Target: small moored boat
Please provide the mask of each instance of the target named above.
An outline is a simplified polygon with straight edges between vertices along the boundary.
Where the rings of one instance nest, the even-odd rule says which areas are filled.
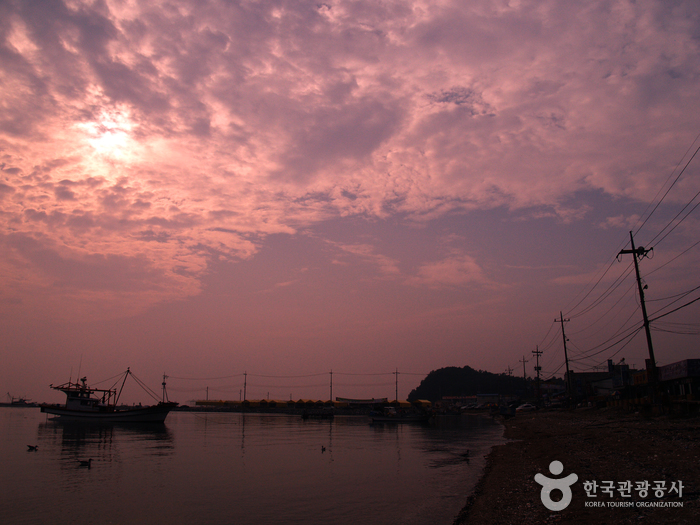
[[[334,419],[334,411],[333,407],[324,407],[317,409],[304,409],[302,413],[302,420],[313,419]]]
[[[61,391],[67,395],[65,405],[53,404],[40,404],[41,411],[52,415],[61,420],[68,421],[73,421],[139,423],[163,423],[171,410],[177,407],[178,403],[168,401],[165,386],[165,375],[163,381],[163,400],[154,405],[150,406],[118,407],[118,401],[127,378],[130,375],[148,392],[148,388],[127,369],[124,375],[121,387],[117,393],[116,388],[102,389],[89,387],[86,382],[86,377],[80,378],[80,383],[71,381],[57,386],[49,385],[52,389]]]
[[[372,423],[408,423],[413,422],[424,423],[429,421],[431,417],[431,414],[424,412],[408,412],[398,411],[392,407],[386,407],[382,413],[370,413]]]

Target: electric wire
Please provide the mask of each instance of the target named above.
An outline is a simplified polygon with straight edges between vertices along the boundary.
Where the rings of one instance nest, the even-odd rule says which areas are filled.
[[[552,331],[553,327],[554,327],[554,323],[551,323],[549,329],[545,335],[542,340],[537,347],[543,347],[544,349],[545,343],[545,342],[549,336]],[[549,344],[551,345],[551,341]]]
[[[210,381],[215,380],[228,379],[238,377],[242,377],[246,374],[240,373],[242,374],[237,374],[225,376],[213,377],[187,377],[171,376],[167,376],[171,379],[183,380],[202,381]]]
[[[633,270],[633,263],[630,263],[611,284],[607,289],[603,292],[588,306],[581,311],[574,314],[570,312],[565,315],[571,319],[579,318],[592,310],[600,304],[616,290],[625,280],[625,278],[631,274]]]
[[[700,297],[698,297],[689,302],[674,309],[670,311],[650,319],[649,320],[650,323],[671,314],[693,304],[698,301],[700,301]]]
[[[680,172],[676,178],[666,191],[662,197],[637,230],[637,234],[641,230],[649,219],[655,212],[671,190],[680,179],[683,174],[700,149],[700,147],[698,147]],[[653,202],[676,170],[682,161],[691,149],[693,145],[700,137],[700,133],[699,133],[679,161],[674,169],[669,176],[666,181],[661,187],[652,201]]]
[[[593,321],[587,326],[577,331],[571,333],[571,335],[578,335],[585,332],[597,324],[604,318],[610,314],[610,313],[623,299],[627,298],[627,302],[629,302],[635,297],[629,293],[635,288],[636,284],[634,282],[617,300],[612,306],[599,317]],[[626,302],[610,319],[610,320],[594,333],[587,338],[589,338],[596,335],[614,321],[615,318],[620,312],[624,311],[624,307],[628,304]]]
[[[618,257],[616,256],[598,277],[598,272],[564,309],[568,319],[579,318],[595,310],[618,289],[632,271],[632,263],[601,293],[587,306],[580,311],[576,311],[597,288],[611,269]],[[667,184],[700,137],[699,132],[693,141],[647,207],[635,225],[637,234],[641,231],[679,181],[700,150],[700,146],[696,148],[670,185]],[[624,330],[637,310],[636,308],[627,319],[613,335],[601,343],[584,352],[572,345],[579,353],[579,360],[588,359],[607,351],[619,344],[624,343],[613,355],[617,354],[631,342],[642,329],[643,325]],[[697,204],[678,220],[685,211],[700,194],[699,191],[652,240],[650,244],[661,242],[689,217],[700,204]],[[634,287],[633,283],[608,310],[586,326],[572,334],[582,334],[594,327],[610,314],[629,293]],[[669,261],[648,273],[654,273],[685,254],[700,243],[698,241]],[[665,299],[677,299],[658,310],[657,314],[697,289],[697,288]],[[653,320],[657,320],[692,304],[700,300],[697,298],[666,313],[657,315]],[[538,347],[544,347],[552,330],[551,325]],[[552,353],[542,370],[553,362],[556,354]],[[546,345],[546,349],[550,349],[557,340],[553,337]],[[612,319],[596,331],[596,335],[612,323]],[[566,363],[562,363],[551,375],[552,378]],[[668,187],[660,198],[658,197],[667,185]],[[695,333],[689,329],[684,329],[686,333]],[[618,339],[611,343],[619,334],[624,334]],[[639,225],[639,220],[645,216],[643,222]],[[622,312],[625,308],[619,308],[618,313]],[[647,212],[653,204],[653,208],[648,214]],[[658,326],[659,330],[669,330]],[[575,301],[577,301],[572,307],[568,306]],[[560,327],[563,335],[564,327]],[[678,329],[673,333],[681,333]]]
[[[656,315],[667,308],[686,297],[693,292],[699,289],[700,289],[700,286],[697,287],[684,293],[679,296],[673,301],[672,301],[661,308],[652,314],[652,316]]]
[[[331,372],[324,372],[320,373],[301,375],[266,375],[260,374],[246,373],[246,375],[250,377],[271,378],[282,378],[286,379],[291,378],[302,378],[315,377],[327,375]]]
[[[650,242],[649,244],[654,244],[657,246],[681,224],[689,217],[692,212],[700,206],[700,202],[695,205],[690,211],[688,211],[684,217],[673,225],[673,226],[664,236],[657,240],[659,236],[667,228],[685,211],[687,207],[691,205],[694,200],[700,195],[700,190],[674,217]]]
[[[585,300],[595,289],[612,267],[616,260],[614,257],[605,270],[588,292],[572,307],[569,308],[568,303],[564,309],[567,311],[566,316],[571,317],[573,312],[582,304]],[[595,279],[595,275],[591,280],[582,290],[579,294],[583,292],[593,279]],[[577,295],[572,301],[576,299]]]
[[[607,358],[610,359],[620,353],[626,346],[632,342],[641,331],[643,327],[643,326],[631,334],[630,338],[616,351]],[[601,365],[603,361],[601,361]]]
[[[247,384],[247,388],[316,388],[325,387],[329,385],[327,383],[317,384],[286,385],[283,384],[279,385],[275,385],[254,383],[248,382]]]
[[[697,330],[686,330],[682,331],[677,329],[672,330],[663,328],[663,327],[656,326],[649,328],[653,331],[668,333],[683,335],[700,335],[700,330],[696,329]]]
[[[695,247],[699,245],[700,245],[700,241],[697,241],[692,245],[688,248],[665,263],[662,265],[652,270],[646,274],[647,276],[652,274],[660,270],[688,252]]]
[[[647,303],[654,302],[658,302],[670,299],[679,298],[685,297],[686,296],[690,293],[696,290],[700,289],[700,286],[697,287],[692,289],[688,291],[677,294],[663,298],[653,299],[649,300],[646,300]]]

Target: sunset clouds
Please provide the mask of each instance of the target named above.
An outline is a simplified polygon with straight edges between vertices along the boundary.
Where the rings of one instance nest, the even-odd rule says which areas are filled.
[[[0,6],[0,192],[2,309],[13,316],[24,310],[53,318],[71,317],[74,311],[101,319],[135,314],[160,303],[197,296],[214,261],[253,261],[271,235],[302,235],[323,241],[324,264],[365,264],[374,269],[365,278],[389,280],[407,287],[505,290],[513,283],[495,268],[487,246],[434,246],[410,255],[391,250],[381,237],[339,238],[323,225],[349,218],[391,222],[416,231],[459,214],[499,210],[531,225],[545,219],[568,225],[590,220],[592,229],[624,231],[655,196],[700,129],[697,96],[700,67],[699,8],[695,2],[619,1],[322,2],[142,2],[118,1],[4,2]],[[700,189],[697,177],[685,177],[667,199],[677,204]]]

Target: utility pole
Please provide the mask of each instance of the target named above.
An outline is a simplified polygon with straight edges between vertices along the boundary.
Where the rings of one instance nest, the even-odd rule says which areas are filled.
[[[529,360],[525,360],[525,356],[523,354],[523,359],[518,362],[522,362],[523,366],[523,376],[524,382],[525,394],[527,397],[527,391],[526,372],[525,363],[528,362],[529,362]]]
[[[531,351],[536,357],[536,363],[535,370],[537,375],[536,390],[536,399],[539,404],[540,398],[540,374],[541,368],[539,365],[539,357],[543,352],[539,351],[538,346],[536,346],[536,351]]]
[[[571,386],[569,365],[567,349],[566,343],[567,339],[565,335],[564,323],[570,321],[570,319],[563,319],[563,314],[560,310],[560,319],[556,319],[553,321],[561,323],[564,350],[566,367],[566,387],[567,397],[572,397],[572,390]]]
[[[244,382],[243,397],[243,401],[247,400],[246,399],[247,381],[247,372],[248,371],[244,372]]]
[[[333,399],[333,373],[331,368],[330,375],[330,400],[332,403]]]
[[[522,362],[523,366],[523,379],[526,380],[526,372],[525,363],[529,362],[529,360],[525,360],[525,356],[524,355],[522,360],[519,360],[519,362]]]
[[[511,380],[510,379],[512,376],[513,369],[508,365],[507,369],[506,370],[509,376],[508,385],[509,386],[508,391],[509,395],[512,396],[513,394],[514,388]]]
[[[398,374],[399,376],[398,368],[396,368],[395,375],[395,400],[398,401]]]
[[[653,248],[647,250],[643,247],[635,248],[632,230],[630,232],[631,246],[631,250],[621,250],[618,257],[623,254],[632,254],[633,257],[639,294],[649,354],[649,366],[648,374],[650,382],[655,386],[657,383],[657,373],[649,322],[646,309],[644,295],[644,289],[648,287],[642,284],[639,269],[638,260],[646,257]]]

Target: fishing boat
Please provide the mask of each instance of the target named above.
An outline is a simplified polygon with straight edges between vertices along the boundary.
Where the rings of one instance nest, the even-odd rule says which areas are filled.
[[[63,421],[74,421],[124,423],[163,423],[171,410],[177,407],[178,403],[171,402],[167,399],[165,375],[162,382],[163,390],[162,401],[150,406],[118,406],[118,402],[126,380],[130,375],[148,393],[157,400],[157,396],[128,369],[121,380],[121,375],[115,384],[121,381],[121,387],[118,392],[116,388],[101,389],[88,386],[86,377],[80,378],[80,383],[72,381],[56,386],[50,384],[50,388],[63,392],[67,397],[64,405],[56,404],[40,404],[41,412],[52,415]]]
[[[36,407],[37,403],[32,402],[32,401],[22,397],[15,398],[8,391],[7,395],[8,403],[0,403],[0,407]]]

